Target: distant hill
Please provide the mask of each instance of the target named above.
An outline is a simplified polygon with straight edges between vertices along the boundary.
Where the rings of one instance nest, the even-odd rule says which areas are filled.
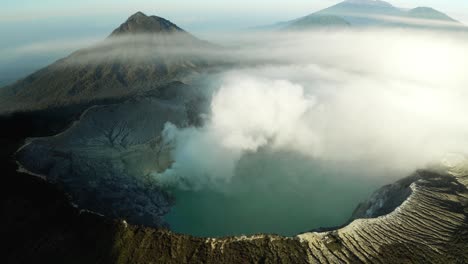
[[[321,28],[330,28],[349,27],[350,23],[344,19],[338,16],[328,15],[309,15],[293,22],[288,25],[285,29],[292,30],[303,30]]]
[[[463,24],[443,13],[432,8],[426,7],[418,7],[413,9],[407,10],[396,7],[387,2],[379,0],[347,0],[319,11],[303,17],[288,21],[277,23],[272,25],[259,28],[260,29],[271,29],[276,30],[280,29],[287,30],[293,30],[310,28],[314,29],[318,28],[341,27],[403,27],[418,28],[447,29],[451,30],[463,28]]]
[[[325,9],[317,12],[314,14],[327,15],[332,15],[341,17],[347,21],[354,26],[365,26],[372,25],[381,24],[384,22],[377,16],[398,16],[402,15],[403,11],[397,8],[386,2],[378,0],[348,0]]]
[[[454,22],[459,23],[456,20],[441,12],[429,7],[418,7],[408,11],[407,14],[410,17],[422,19],[437,20],[443,21]]]
[[[139,11],[130,17],[107,38],[97,45],[79,50],[68,56],[6,87],[0,89],[0,113],[51,108],[74,104],[84,104],[99,100],[125,97],[140,92],[154,89],[171,82],[182,78],[188,74],[196,72],[208,65],[207,61],[202,58],[183,52],[193,50],[210,48],[214,46],[193,36],[168,20],[155,16],[147,16]]]

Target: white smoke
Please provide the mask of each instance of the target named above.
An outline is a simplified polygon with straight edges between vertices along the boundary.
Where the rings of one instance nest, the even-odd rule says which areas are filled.
[[[184,182],[189,187],[218,186],[230,181],[235,175],[236,165],[244,154],[262,151],[299,153],[313,160],[321,160],[347,164],[355,162],[371,167],[384,167],[409,172],[437,161],[446,153],[459,152],[468,153],[468,107],[467,78],[463,72],[468,59],[463,51],[464,40],[455,38],[441,39],[431,35],[405,34],[398,36],[391,32],[375,35],[383,39],[366,42],[372,32],[346,32],[331,36],[321,35],[323,39],[315,42],[306,50],[304,41],[318,40],[318,35],[302,36],[286,45],[283,38],[277,42],[281,47],[273,45],[271,57],[284,58],[282,65],[278,63],[233,70],[222,75],[222,83],[212,98],[210,115],[204,127],[180,129],[168,124],[165,133],[173,137],[176,146],[173,153],[174,163],[171,169],[158,177],[164,181]],[[335,41],[348,40],[346,48]],[[300,58],[291,55],[301,52],[305,55]],[[253,51],[249,50],[244,53],[253,55]],[[256,53],[261,58],[266,54]],[[296,57],[298,63],[292,63]]]

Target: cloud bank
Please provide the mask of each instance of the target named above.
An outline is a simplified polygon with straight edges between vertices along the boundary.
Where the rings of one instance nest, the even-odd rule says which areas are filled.
[[[212,95],[209,115],[204,126],[200,128],[179,128],[167,123],[164,137],[175,144],[173,153],[174,165],[163,174],[154,175],[162,182],[182,185],[188,188],[198,188],[218,186],[228,183],[235,177],[237,164],[244,155],[266,151],[298,154],[307,157],[312,161],[322,161],[346,164],[358,163],[375,168],[382,168],[381,172],[374,170],[375,176],[383,175],[388,168],[408,172],[438,161],[448,153],[466,153],[468,149],[468,120],[465,116],[468,111],[468,80],[464,70],[468,61],[466,37],[446,34],[444,38],[427,32],[417,31],[348,31],[344,32],[317,32],[293,35],[253,37],[243,39],[246,48],[238,49],[237,59],[250,62],[248,67],[240,67],[216,76],[218,88]],[[259,63],[251,67],[254,61]]]

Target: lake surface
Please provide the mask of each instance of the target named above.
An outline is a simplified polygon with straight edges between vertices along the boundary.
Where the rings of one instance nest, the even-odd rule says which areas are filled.
[[[358,204],[366,199],[373,192],[383,185],[395,181],[398,173],[380,169],[368,169],[366,165],[353,163],[345,164],[317,161],[297,155],[288,153],[272,153],[247,155],[239,162],[234,179],[221,190],[214,190],[209,188],[197,191],[176,189],[171,190],[176,199],[176,204],[165,218],[174,232],[206,237],[214,237],[234,235],[264,233],[276,234],[291,236],[320,227],[331,227],[341,225],[347,221]]]

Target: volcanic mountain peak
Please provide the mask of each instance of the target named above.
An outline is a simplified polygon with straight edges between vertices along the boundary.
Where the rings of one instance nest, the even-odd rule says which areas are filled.
[[[346,3],[360,5],[367,5],[383,7],[394,7],[389,3],[384,1],[378,0],[347,0],[342,3]]]
[[[197,38],[166,19],[155,16],[147,16],[140,11],[131,16],[110,35],[107,39],[96,45],[79,50],[64,58],[0,90],[0,113],[6,113],[63,107],[80,104],[87,107],[103,100],[120,100],[144,91],[155,89],[169,83],[185,78],[193,73],[202,71],[209,63],[205,57],[189,52],[215,46]]]
[[[117,36],[127,34],[145,34],[166,33],[170,33],[185,32],[185,31],[170,21],[160,17],[156,16],[148,16],[141,12],[137,12],[128,18],[126,22],[125,22],[112,32],[111,36]]]

